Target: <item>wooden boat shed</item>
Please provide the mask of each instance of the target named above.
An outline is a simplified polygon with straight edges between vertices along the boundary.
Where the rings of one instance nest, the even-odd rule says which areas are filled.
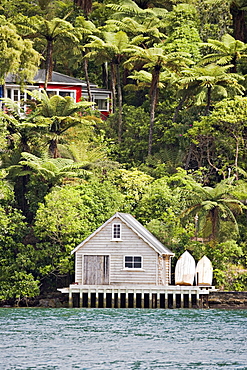
[[[108,220],[87,238],[78,245],[72,252],[75,256],[75,282],[66,288],[62,288],[57,290],[69,294],[69,307],[85,307],[146,308],[167,308],[199,306],[202,296],[207,296],[209,292],[208,288],[196,286],[171,286],[171,258],[175,255],[167,248],[139,222],[129,214],[117,212]]]

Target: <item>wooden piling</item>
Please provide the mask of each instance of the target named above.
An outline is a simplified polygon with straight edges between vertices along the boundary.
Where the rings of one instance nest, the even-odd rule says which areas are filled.
[[[83,293],[82,289],[80,289],[79,296],[79,307],[82,308],[83,306]]]
[[[165,287],[159,286],[152,287],[148,286],[141,286],[139,289],[138,286],[126,286],[122,287],[110,286],[87,286],[70,284],[72,285],[68,288],[64,288],[61,292],[69,294],[69,300],[68,304],[70,308],[74,306],[81,307],[94,307],[129,308],[133,307],[148,308],[177,308],[175,307],[188,308],[197,307],[201,308],[207,306],[207,300],[209,292],[208,288],[201,287],[169,286]]]
[[[103,308],[106,308],[106,290],[104,290],[103,295]]]
[[[119,288],[117,295],[117,302],[118,300],[117,304],[117,308],[120,308],[121,306],[121,293]]]
[[[172,308],[176,308],[176,293],[173,293],[173,297]]]
[[[125,308],[128,308],[129,306],[129,304],[128,297],[129,299],[128,295],[128,291],[126,288],[125,295]]]
[[[136,290],[134,290],[133,303],[133,308],[136,308]]]
[[[72,290],[69,290],[69,308],[73,308],[73,303]]]
[[[157,295],[157,308],[160,308],[160,292],[158,292]]]
[[[96,294],[95,303],[95,307],[98,308],[99,306],[99,293],[97,289],[96,290]]]
[[[142,289],[141,296],[141,308],[144,308],[144,292]]]
[[[168,292],[165,292],[164,306],[164,308],[168,308]]]
[[[200,296],[198,292],[197,291],[196,298],[196,306],[200,308]]]
[[[90,308],[91,308],[91,292],[89,289],[88,294],[88,298],[87,307]]]
[[[180,308],[184,308],[184,295],[185,294],[181,293],[181,298],[180,303],[181,301],[180,305]]]
[[[189,308],[192,308],[192,295],[193,294],[189,293],[189,300],[188,298],[189,302],[188,301]]]

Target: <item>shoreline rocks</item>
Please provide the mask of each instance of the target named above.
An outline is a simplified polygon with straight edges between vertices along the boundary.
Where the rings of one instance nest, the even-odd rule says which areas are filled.
[[[247,293],[246,291],[242,292],[232,291],[217,291],[215,292],[211,292],[209,293],[208,302],[208,307],[211,308],[222,308],[220,309],[227,308],[231,308],[235,309],[239,308],[242,309],[246,309],[247,307]]]

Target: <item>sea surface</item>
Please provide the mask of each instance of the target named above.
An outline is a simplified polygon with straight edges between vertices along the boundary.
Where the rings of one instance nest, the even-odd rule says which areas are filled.
[[[188,370],[192,369],[215,370],[247,369],[247,310],[217,310],[173,309],[69,309],[65,308],[57,309],[25,308],[0,308],[0,369],[6,370],[11,369],[44,369],[51,370],[55,369],[68,370],[72,369],[91,370],[97,369],[115,370],[181,369]]]

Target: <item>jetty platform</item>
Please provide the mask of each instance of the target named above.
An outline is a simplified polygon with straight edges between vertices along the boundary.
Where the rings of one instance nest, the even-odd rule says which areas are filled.
[[[208,297],[210,291],[215,290],[214,286],[183,286],[173,285],[163,286],[159,285],[155,286],[145,285],[131,285],[122,286],[112,285],[81,285],[74,283],[68,287],[57,289],[62,293],[69,294],[69,307],[108,308],[193,308],[191,307],[198,308],[207,307]]]

